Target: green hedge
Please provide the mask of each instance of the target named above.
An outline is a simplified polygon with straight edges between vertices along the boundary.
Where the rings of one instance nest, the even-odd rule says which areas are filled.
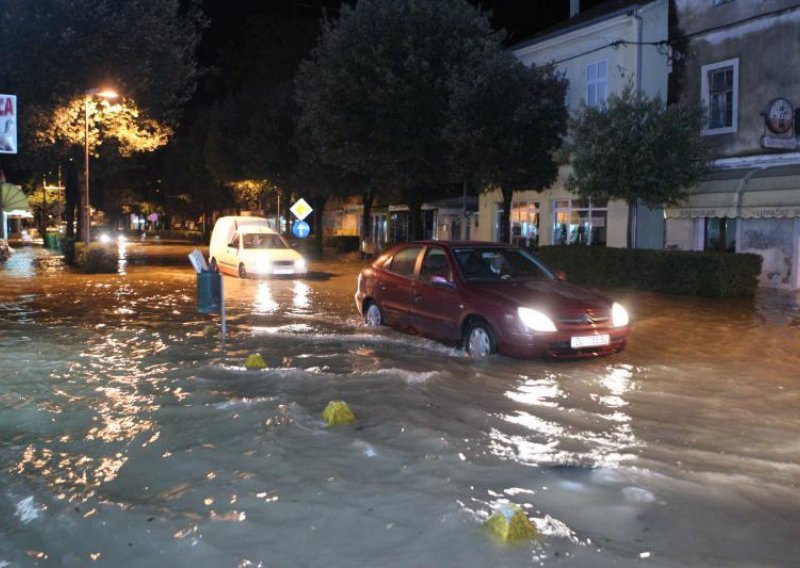
[[[118,259],[119,257],[118,246],[114,244],[91,243],[87,246],[80,242],[76,242],[74,246],[75,262],[76,266],[81,269],[84,273],[90,274],[97,273],[118,273]]]
[[[606,287],[632,288],[674,294],[719,297],[753,296],[757,287],[757,279],[761,269],[762,257],[756,254],[739,254],[708,252],[674,251],[574,246],[546,246],[533,251],[544,263],[555,270],[564,271],[571,282]]]

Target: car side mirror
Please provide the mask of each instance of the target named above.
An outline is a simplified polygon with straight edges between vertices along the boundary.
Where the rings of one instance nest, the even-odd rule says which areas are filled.
[[[456,286],[453,282],[442,276],[437,276],[435,275],[430,278],[430,283],[435,286],[450,288],[454,288]]]
[[[565,281],[567,280],[566,273],[563,271],[557,271],[555,274],[557,280],[561,281]]]

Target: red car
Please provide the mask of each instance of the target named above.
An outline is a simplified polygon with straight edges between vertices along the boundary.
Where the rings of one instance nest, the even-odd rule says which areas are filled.
[[[359,274],[355,301],[368,326],[386,325],[463,347],[474,358],[484,358],[494,352],[520,357],[580,358],[615,353],[625,348],[630,330],[628,314],[624,308],[601,294],[566,282],[529,252],[516,246],[485,242],[425,241],[406,243],[395,247],[380,256]]]

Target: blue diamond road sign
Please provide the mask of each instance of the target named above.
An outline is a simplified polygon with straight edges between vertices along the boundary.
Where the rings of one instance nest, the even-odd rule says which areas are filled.
[[[292,232],[296,238],[304,238],[308,236],[310,232],[310,227],[308,223],[304,221],[296,221],[292,227]]]

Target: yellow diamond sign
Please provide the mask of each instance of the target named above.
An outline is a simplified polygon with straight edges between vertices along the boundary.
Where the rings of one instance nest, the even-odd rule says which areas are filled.
[[[313,211],[312,207],[301,197],[290,209],[293,215],[302,221]]]

